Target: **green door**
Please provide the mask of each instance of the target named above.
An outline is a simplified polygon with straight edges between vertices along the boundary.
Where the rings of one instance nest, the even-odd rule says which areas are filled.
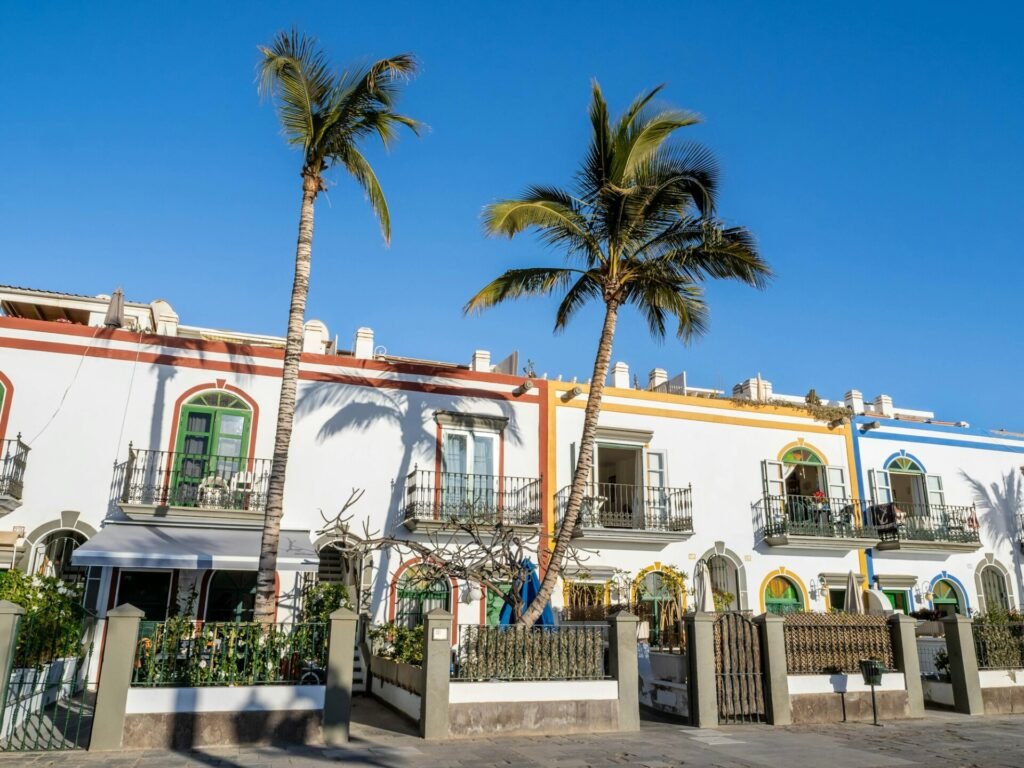
[[[246,465],[251,413],[238,398],[220,393],[200,396],[184,406],[180,416],[172,482],[172,498],[169,503],[178,506],[228,506],[232,480],[237,473],[244,470]]]

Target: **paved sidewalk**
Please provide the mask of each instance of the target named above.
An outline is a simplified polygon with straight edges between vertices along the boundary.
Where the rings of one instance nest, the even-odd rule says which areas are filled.
[[[929,713],[929,718],[877,727],[861,724],[806,727],[733,726],[704,731],[667,722],[645,721],[639,734],[487,739],[429,744],[414,736],[406,722],[371,700],[357,699],[352,743],[344,749],[252,747],[238,748],[208,748],[190,752],[30,753],[0,755],[0,768],[11,766],[70,768],[323,768],[331,764],[421,768],[501,767],[506,768],[580,768],[612,766],[750,768],[769,766],[776,768],[886,768],[899,766],[1013,768],[1024,766],[1024,717],[969,717],[948,713]]]

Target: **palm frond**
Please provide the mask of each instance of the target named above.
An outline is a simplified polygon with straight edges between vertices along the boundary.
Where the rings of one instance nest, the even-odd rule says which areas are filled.
[[[316,131],[315,118],[333,89],[335,78],[328,66],[324,53],[318,49],[315,39],[293,31],[279,33],[269,45],[260,48],[263,58],[258,67],[258,86],[260,94],[275,101],[283,131],[289,142],[308,150],[314,139]]]
[[[464,312],[468,313],[489,308],[508,300],[528,296],[543,296],[562,288],[571,281],[573,274],[579,274],[578,270],[563,268],[526,268],[508,270],[479,291],[464,307]]]
[[[599,273],[595,270],[590,270],[579,277],[568,290],[560,303],[556,312],[555,331],[559,332],[565,329],[572,318],[589,300],[602,298],[602,289],[599,280]]]
[[[675,335],[683,341],[688,342],[706,332],[708,323],[708,310],[700,286],[674,273],[671,268],[651,262],[645,262],[643,268],[626,283],[623,302],[635,306],[647,322],[650,333],[656,338],[663,339],[667,331],[666,322],[670,317],[676,322]]]
[[[386,244],[390,243],[391,230],[389,209],[383,192],[371,165],[359,151],[354,144],[349,143],[335,156],[342,163],[348,172],[363,189],[380,224],[382,234]]]
[[[598,82],[595,79],[592,83],[592,97],[589,112],[592,132],[590,147],[578,174],[582,192],[581,197],[589,200],[595,197],[607,182],[612,163],[612,135],[608,107]]]
[[[699,123],[701,119],[696,114],[682,110],[667,110],[652,116],[640,112],[636,120],[624,125],[616,134],[614,140],[614,161],[609,175],[613,183],[622,186],[631,185],[636,169],[649,160],[677,130]]]
[[[687,229],[665,238],[657,249],[660,253],[657,258],[671,262],[679,272],[695,282],[710,279],[726,279],[737,280],[758,289],[764,289],[773,277],[772,269],[760,255],[753,235],[746,228],[738,227],[720,229],[714,221],[700,220]]]

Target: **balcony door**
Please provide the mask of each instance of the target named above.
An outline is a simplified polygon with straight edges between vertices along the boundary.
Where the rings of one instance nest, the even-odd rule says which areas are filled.
[[[235,395],[220,391],[201,394],[191,399],[182,407],[178,427],[172,486],[172,504],[183,506],[224,506],[235,485],[236,476],[246,468],[251,418],[251,411],[246,403]]]
[[[643,447],[599,442],[596,446],[595,473],[596,483],[594,508],[593,512],[599,519],[594,524],[611,528],[643,528],[644,515],[643,476]]]
[[[497,474],[498,433],[452,429],[444,431],[442,447],[442,475],[440,481],[443,513],[461,517],[468,513],[494,513],[497,509],[498,478]]]

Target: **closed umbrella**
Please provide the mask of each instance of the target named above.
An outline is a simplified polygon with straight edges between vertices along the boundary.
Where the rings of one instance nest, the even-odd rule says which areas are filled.
[[[849,571],[846,589],[845,612],[852,614],[864,614],[865,612],[863,597],[853,570]]]
[[[697,569],[697,575],[695,588],[697,593],[697,611],[703,613],[715,613],[715,608],[713,591],[708,564],[704,561],[699,561]]]
[[[121,328],[125,325],[124,306],[124,298],[122,289],[116,288],[111,297],[107,312],[104,319],[104,326],[111,328]]]

